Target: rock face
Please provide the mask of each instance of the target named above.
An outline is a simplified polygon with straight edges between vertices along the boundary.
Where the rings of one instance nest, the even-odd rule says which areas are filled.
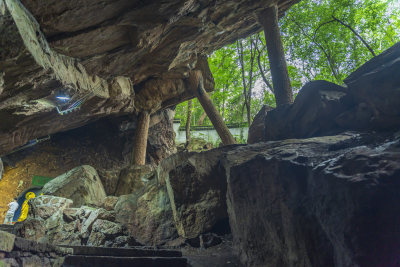
[[[148,140],[147,153],[147,162],[157,165],[164,159],[173,154],[177,151],[175,144],[175,132],[173,128],[173,122],[175,114],[175,111],[171,109],[167,109],[152,115],[150,123]]]
[[[399,192],[400,158],[400,94],[400,43],[363,65],[345,80],[347,87],[342,87],[323,81],[312,82],[303,87],[293,104],[269,111],[265,117],[264,140],[285,140],[254,144],[246,147],[236,147],[226,153],[223,163],[228,182],[228,210],[234,241],[242,262],[247,266],[398,266],[400,261],[400,236],[397,230],[400,220]],[[287,139],[313,137],[308,139]]]
[[[396,229],[400,222],[400,206],[396,204],[400,199],[399,191],[400,157],[400,136],[380,140],[375,136],[350,134],[298,140],[292,140],[264,143],[233,150],[227,153],[225,163],[228,175],[228,210],[234,239],[242,261],[247,266],[395,266],[399,261],[400,235]]]
[[[106,194],[100,179],[95,169],[87,164],[73,169],[68,172],[53,179],[44,186],[42,192],[44,194],[57,196],[72,199],[74,207],[80,207],[84,205],[95,206],[100,206],[104,201]]]
[[[303,87],[292,105],[279,107],[266,113],[264,141],[273,140],[280,140],[290,138],[305,138],[333,134],[337,134],[346,130],[362,131],[379,130],[391,130],[400,126],[400,77],[395,74],[400,72],[400,42],[362,66],[345,80],[347,87],[343,87],[324,81],[313,81]]]
[[[176,156],[178,164],[172,164],[166,172],[168,162],[163,162],[163,166],[166,177],[165,179],[167,187],[175,222],[175,225],[180,236],[187,238],[194,238],[210,230],[220,221],[227,218],[225,195],[226,195],[226,182],[224,170],[220,168],[219,161],[222,154],[225,150],[217,150],[213,153],[183,153]],[[173,157],[167,160],[174,161]]]
[[[120,196],[115,207],[116,217],[116,221],[126,226],[129,234],[135,238],[138,242],[149,245],[160,245],[177,237],[177,233],[175,227],[170,202],[165,186],[158,184],[157,181],[153,180],[144,187],[132,194]]]
[[[266,113],[272,110],[272,107],[265,105],[264,105],[254,118],[253,122],[252,123],[249,128],[247,144],[251,144],[263,141],[264,139],[265,131],[264,126],[265,116],[268,114]]]
[[[390,130],[400,126],[400,78],[398,74],[400,71],[400,42],[378,56],[369,61],[362,66],[348,77],[345,82],[349,88],[352,97],[358,105],[355,109],[357,111],[348,115],[358,114],[355,116],[350,116],[349,123],[345,126],[351,125],[351,121],[355,117],[360,117],[359,113],[363,114],[361,123],[357,128],[367,129]]]
[[[126,195],[134,192],[141,189],[155,174],[153,169],[150,165],[146,165],[140,166],[133,165],[126,168],[121,171],[115,193],[116,196]]]
[[[314,81],[305,85],[301,90],[292,105],[287,105],[280,107],[268,112],[265,117],[265,125],[264,140],[278,140],[290,138],[306,138],[314,136],[318,136],[338,133],[345,130],[335,122],[335,118],[349,108],[346,89],[335,84],[325,81]]]
[[[0,45],[5,48],[0,53],[0,113],[3,121],[0,127],[0,155],[35,138],[82,126],[100,117],[115,114],[120,115],[137,113],[144,110],[154,112],[193,97],[186,78],[191,70],[201,70],[205,80],[205,88],[210,92],[214,87],[214,82],[205,57],[213,51],[240,38],[259,31],[261,27],[256,18],[256,13],[276,2],[271,0],[249,2],[244,0],[236,1],[201,2],[178,0],[164,2],[156,1],[138,1],[122,0],[101,2],[90,0],[80,3],[73,3],[53,0],[42,3],[31,0],[0,0],[5,7],[5,14],[0,17]],[[278,1],[281,16],[296,0]],[[68,95],[72,100],[65,102],[59,101],[56,96]]]

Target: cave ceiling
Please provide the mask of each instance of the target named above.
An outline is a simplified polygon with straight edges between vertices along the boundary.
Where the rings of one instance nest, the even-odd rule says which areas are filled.
[[[136,114],[143,110],[154,112],[174,105],[193,97],[187,82],[188,73],[195,68],[202,71],[207,92],[214,90],[214,81],[207,62],[207,55],[227,44],[261,30],[255,14],[278,1],[281,16],[296,0],[228,0],[214,1],[170,0],[166,1],[142,0],[70,0],[66,1],[52,0],[0,0],[0,156],[5,154],[33,139],[81,126],[105,116],[113,115]]]

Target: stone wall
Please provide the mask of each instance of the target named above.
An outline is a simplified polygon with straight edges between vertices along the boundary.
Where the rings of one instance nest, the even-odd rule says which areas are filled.
[[[48,244],[43,244],[30,240],[17,237],[14,235],[6,232],[0,231],[0,266],[8,266],[12,267],[23,266],[32,266],[55,267],[61,267],[64,261],[64,257],[69,254],[72,254],[72,249],[56,247]]]

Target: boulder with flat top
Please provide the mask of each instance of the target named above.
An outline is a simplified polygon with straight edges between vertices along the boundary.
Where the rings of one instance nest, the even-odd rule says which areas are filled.
[[[46,184],[43,188],[42,193],[46,195],[50,195],[67,198],[73,200],[73,207],[79,207],[84,205],[93,206],[101,206],[106,196],[102,183],[96,170],[92,167],[88,165],[82,165],[84,166],[77,167],[55,178]]]

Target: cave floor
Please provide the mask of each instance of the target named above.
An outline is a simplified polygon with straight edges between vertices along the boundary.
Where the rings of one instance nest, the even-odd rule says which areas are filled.
[[[204,249],[200,248],[186,247],[182,248],[183,257],[186,257],[190,266],[195,267],[209,267],[213,266],[226,267],[241,267],[243,266],[240,262],[238,257],[234,255],[232,245],[232,241],[224,240],[221,244]]]

